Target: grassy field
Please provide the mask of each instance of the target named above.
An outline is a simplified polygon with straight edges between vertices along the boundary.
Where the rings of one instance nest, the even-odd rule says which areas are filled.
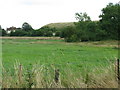
[[[86,82],[88,77],[87,76],[88,74],[93,75],[93,71],[94,72],[94,76],[98,75],[107,74],[113,72],[111,68],[115,61],[118,56],[118,50],[117,41],[108,41],[90,42],[70,43],[63,42],[65,41],[61,39],[35,39],[11,39],[13,38],[7,39],[9,38],[5,39],[5,37],[2,41],[2,53],[3,61],[2,59],[3,67],[5,68],[7,72],[11,72],[11,74],[15,73],[15,65],[18,65],[19,62],[23,67],[24,65],[25,70],[29,69],[29,71],[34,70],[32,69],[39,70],[39,68],[44,68],[44,78],[48,79],[47,80],[47,83],[50,83],[52,80],[50,82],[50,77],[53,78],[54,78],[54,75],[50,76],[49,76],[50,72],[52,74],[54,73],[54,69],[59,69],[60,71],[60,76],[61,80],[60,80],[62,84],[58,84],[61,85],[57,87],[85,87],[87,86],[84,86]],[[83,81],[84,83],[84,85],[80,85],[83,83],[77,82],[79,83],[75,83],[76,79],[74,78],[76,77],[78,81]],[[45,86],[43,85],[41,86],[38,84],[39,85],[35,87],[54,87],[49,85]],[[98,86],[91,85],[88,87],[104,87],[103,85],[99,86],[99,83]],[[86,78],[86,80],[78,80],[78,78],[80,79],[81,77]],[[71,81],[74,81],[74,84],[71,84]],[[112,87],[110,86],[104,85],[107,87]],[[10,86],[12,87],[18,87],[16,86]],[[72,77],[73,77],[73,79],[69,79]],[[113,76],[110,77],[114,78]],[[107,70],[111,69],[110,70],[110,71]],[[111,85],[110,82],[109,85]],[[10,87],[9,86],[5,86],[8,87]],[[117,86],[112,86],[115,87]]]

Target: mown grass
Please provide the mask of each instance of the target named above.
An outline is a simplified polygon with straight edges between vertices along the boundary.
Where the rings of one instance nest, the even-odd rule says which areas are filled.
[[[3,61],[3,66],[6,72],[2,74],[7,75],[4,79],[8,79],[8,80],[9,85],[12,82],[14,77],[16,77],[16,81],[15,81],[14,85],[10,85],[4,87],[28,87],[27,81],[25,79],[28,77],[24,74],[26,73],[28,74],[26,70],[30,71],[33,70],[39,70],[34,72],[35,77],[40,79],[41,80],[33,79],[36,82],[38,82],[37,85],[32,85],[32,87],[55,87],[54,78],[54,69],[59,69],[60,71],[60,78],[59,85],[56,86],[58,87],[87,87],[89,86],[86,86],[86,82],[90,84],[89,87],[117,87],[116,86],[117,81],[115,79],[113,64],[118,56],[118,50],[114,48],[117,47],[117,41],[109,41],[96,42],[66,43],[62,40],[35,40],[23,39],[25,40],[17,39],[4,39],[2,40],[3,44],[2,49],[3,49],[2,54],[3,58],[2,63]],[[14,65],[16,61],[20,63],[24,68],[23,73],[24,85],[20,86],[15,84],[17,82],[18,84],[18,74],[14,74],[19,70],[19,64],[16,65],[17,69],[18,70],[15,69]],[[105,78],[104,80],[108,79],[108,81],[107,81],[99,81],[103,79],[100,78]],[[88,81],[86,80],[87,76],[88,74],[89,79]],[[97,83],[95,85],[94,81],[95,82]],[[111,84],[110,83],[114,85],[110,86]],[[10,78],[11,80],[10,82],[9,80]],[[113,73],[111,74],[108,73]],[[43,75],[41,76],[38,75]],[[103,82],[103,86],[102,83],[102,82]],[[109,83],[106,82],[111,82]],[[103,73],[103,77],[102,76]]]

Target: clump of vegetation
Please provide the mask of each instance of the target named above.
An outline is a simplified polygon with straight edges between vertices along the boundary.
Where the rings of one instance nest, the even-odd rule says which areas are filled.
[[[6,36],[7,34],[5,30],[4,29],[0,29],[0,36]]]
[[[73,22],[67,23],[61,23],[49,24],[42,27],[40,29],[34,30],[31,25],[26,22],[22,24],[22,30],[16,30],[15,32],[11,32],[10,35],[11,36],[45,36],[49,37],[56,36],[63,38],[65,38],[66,43],[67,42],[71,42],[88,41],[98,41],[111,39],[115,40],[119,40],[119,21],[120,23],[119,18],[120,16],[118,12],[120,8],[120,5],[118,4],[109,3],[106,7],[102,9],[102,14],[98,17],[100,17],[100,20],[98,21],[91,21],[90,15],[89,17],[86,12],[82,13],[75,13],[75,18],[79,21],[74,23]],[[3,29],[1,35],[3,36],[7,35],[5,31]]]
[[[61,37],[65,38],[65,41],[70,42],[87,41],[95,41],[106,40],[111,39],[118,40],[119,38],[119,34],[118,36],[119,32],[118,30],[119,26],[119,20],[118,16],[119,18],[118,10],[120,9],[120,5],[119,4],[115,4],[115,5],[111,3],[108,3],[110,4],[106,6],[106,7],[102,9],[102,15],[100,15],[100,21],[91,21],[90,16],[88,16],[86,12],[84,13],[77,13],[75,14],[76,18],[79,21],[75,23],[75,27],[77,28],[73,29],[73,27],[63,29],[63,31],[61,33]],[[114,13],[111,12],[115,11],[114,12]]]
[[[109,3],[106,7],[102,9],[102,14],[98,17],[100,17],[100,23],[101,29],[106,31],[107,33],[107,35],[109,39],[113,39],[117,40],[120,39],[119,37],[118,39],[119,35],[120,21],[119,16],[120,18],[120,13],[119,15],[120,11],[120,4],[117,4]]]
[[[47,27],[43,27],[39,29],[35,30],[32,29],[34,28],[30,27],[32,26],[26,23],[24,23],[22,27],[24,27],[20,30],[10,31],[12,32],[8,35],[11,36],[34,36],[32,37],[37,36],[42,36],[51,37],[56,35],[54,35],[52,34],[56,32],[56,29],[54,28],[50,28],[46,26]]]
[[[22,26],[22,30],[26,31],[30,32],[29,31],[33,30],[32,26],[26,22],[24,22]]]
[[[65,41],[68,42],[75,42],[80,41],[79,36],[77,33],[78,33],[76,29],[72,27],[66,27],[61,33],[61,35],[60,33],[61,38],[65,38]]]
[[[115,65],[111,64],[107,67],[103,67],[97,68],[94,69],[90,72],[87,71],[87,68],[84,68],[84,71],[85,75],[82,74],[82,72],[76,72],[78,73],[73,72],[71,68],[66,68],[62,69],[60,67],[59,72],[57,68],[54,64],[51,64],[50,66],[35,64],[34,65],[32,64],[28,67],[30,68],[24,68],[21,64],[17,63],[19,64],[14,65],[14,71],[12,74],[10,69],[10,71],[5,71],[7,70],[3,69],[3,75],[2,88],[117,88],[118,86],[118,85],[116,77],[114,70],[114,66]],[[57,77],[57,81],[56,83],[56,79]],[[57,69],[57,74],[56,72]],[[69,63],[68,66],[69,67]]]
[[[10,34],[10,36],[27,36],[28,34],[29,33],[23,30],[16,30],[14,33],[13,30]]]
[[[5,30],[3,29],[2,28],[0,24],[0,36],[6,36],[7,34]]]

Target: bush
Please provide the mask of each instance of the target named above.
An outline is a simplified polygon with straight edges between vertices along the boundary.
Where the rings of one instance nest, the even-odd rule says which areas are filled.
[[[67,42],[75,42],[79,41],[79,40],[76,34],[71,35],[70,37],[66,37],[65,40]]]
[[[22,28],[23,30],[28,32],[32,30],[33,30],[32,26],[26,22],[24,22],[22,26]]]
[[[62,38],[65,38],[67,34],[66,30],[62,30],[60,34],[61,39]]]
[[[86,41],[97,41],[104,40],[108,38],[107,35],[106,31],[101,29],[98,21],[86,21],[84,22],[79,22],[75,24],[76,26],[76,28],[70,27],[68,27],[62,30],[60,37],[65,38],[65,41],[68,42],[74,42],[83,41],[81,42]]]
[[[47,26],[44,26],[39,29],[40,30],[41,30],[43,34],[43,36],[45,36],[50,37],[54,35],[52,34],[56,32],[56,28],[51,28]]]
[[[85,35],[83,35],[82,37],[81,35],[81,40],[82,42],[87,41],[89,41],[89,36]]]
[[[14,33],[13,30],[10,34],[10,36],[27,36],[28,34],[28,32],[21,30],[16,30]]]
[[[88,22],[79,22],[75,24],[76,26],[77,31],[78,29],[78,34],[82,42],[83,41],[98,41],[103,40],[109,38],[107,35],[108,35],[105,30],[102,30],[100,26],[100,23],[97,21],[88,21],[90,22],[86,21]]]
[[[0,36],[4,36],[7,35],[6,31],[4,29],[0,29]]]
[[[46,31],[50,31],[55,32],[56,30],[56,28],[52,28],[48,26],[44,26],[39,29]]]
[[[61,31],[57,31],[55,32],[55,36],[56,36],[60,37],[61,35]]]
[[[98,28],[96,35],[96,40],[104,40],[109,38],[106,31],[104,30],[99,30]]]
[[[65,38],[65,41],[68,42],[75,42],[80,41],[80,38],[78,34],[77,35],[78,31],[74,28],[69,26],[68,27],[64,29],[61,33],[61,38]]]
[[[49,36],[53,36],[53,32],[51,31],[46,31],[44,34],[44,36],[51,37]]]
[[[33,30],[32,32],[31,30],[30,36],[43,36],[44,35],[42,31],[40,30]]]
[[[103,31],[104,29],[107,33],[107,36],[110,36],[106,38],[109,39],[113,39],[118,40],[119,39],[119,35],[120,23],[120,17],[119,19],[120,15],[120,4],[116,3],[117,4],[109,3],[106,7],[102,9],[102,14],[98,17],[102,18],[100,20],[100,25]]]

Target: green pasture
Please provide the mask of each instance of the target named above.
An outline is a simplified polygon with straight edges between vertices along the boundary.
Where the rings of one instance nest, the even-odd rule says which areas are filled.
[[[40,40],[30,39],[32,40],[26,39],[3,39],[2,42],[2,62],[3,66],[7,69],[11,69],[13,68],[15,63],[18,62],[22,65],[27,68],[31,68],[30,64],[39,64],[38,66],[39,68],[39,65],[49,66],[54,65],[55,68],[58,68],[62,70],[65,68],[67,68],[77,72],[80,71],[84,71],[86,67],[87,72],[88,71],[100,67],[105,67],[110,64],[113,63],[118,56],[118,49],[113,45],[117,45],[116,41],[108,41],[90,42],[71,43],[67,43],[62,40]],[[111,46],[112,45],[114,46]]]

